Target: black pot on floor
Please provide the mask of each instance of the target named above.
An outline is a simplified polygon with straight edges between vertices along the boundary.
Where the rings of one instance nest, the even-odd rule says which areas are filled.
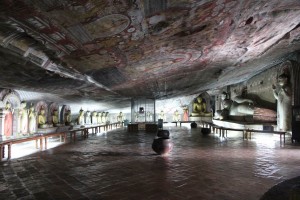
[[[211,130],[208,128],[203,128],[202,127],[201,132],[203,135],[207,135],[210,134]]]
[[[191,125],[191,128],[197,128],[197,123],[193,122],[189,125]]]
[[[157,154],[164,155],[168,154],[172,149],[173,147],[173,145],[170,139],[162,138],[156,138],[158,139],[154,139],[152,144],[152,148]]]
[[[170,134],[168,130],[158,130],[157,135],[157,137],[162,138],[169,139],[169,136]]]

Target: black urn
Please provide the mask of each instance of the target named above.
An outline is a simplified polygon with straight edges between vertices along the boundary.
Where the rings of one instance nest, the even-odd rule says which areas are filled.
[[[169,131],[167,130],[159,130],[157,134],[157,138],[154,139],[152,144],[152,148],[157,154],[164,155],[168,154],[172,149],[173,147],[173,145],[169,137]]]
[[[210,128],[202,128],[201,131],[202,134],[205,135],[211,134],[209,133],[211,132]]]
[[[197,128],[197,123],[195,122],[193,122],[189,125],[191,125],[191,128]]]

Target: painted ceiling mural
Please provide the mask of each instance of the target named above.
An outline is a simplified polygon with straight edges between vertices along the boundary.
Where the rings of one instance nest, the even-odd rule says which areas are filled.
[[[213,89],[245,80],[264,68],[272,61],[283,57],[290,53],[300,49],[300,4],[299,0],[263,0],[259,1],[249,0],[139,0],[2,0],[0,4],[0,76],[1,80],[0,87],[53,93],[63,98],[74,99],[88,98],[92,100],[120,101],[134,97],[141,97],[162,99],[185,95],[192,95],[209,89]]]

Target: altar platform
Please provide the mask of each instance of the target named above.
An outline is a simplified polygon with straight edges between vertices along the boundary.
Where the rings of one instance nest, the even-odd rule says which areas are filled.
[[[262,130],[266,130],[271,131],[276,130],[277,125],[275,123],[265,122],[240,122],[228,120],[218,120],[212,119],[212,123],[215,125],[222,127],[228,128],[239,129],[245,129]]]

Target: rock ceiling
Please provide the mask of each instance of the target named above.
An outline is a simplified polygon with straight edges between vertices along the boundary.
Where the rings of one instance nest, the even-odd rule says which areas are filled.
[[[300,0],[294,0],[216,0],[79,0],[2,0],[0,4],[0,87],[52,93],[64,99],[78,101],[82,99],[88,99],[96,101],[119,102],[135,97],[157,98],[157,99],[196,94],[206,90],[218,88],[245,80],[268,67],[272,63],[300,49]]]

